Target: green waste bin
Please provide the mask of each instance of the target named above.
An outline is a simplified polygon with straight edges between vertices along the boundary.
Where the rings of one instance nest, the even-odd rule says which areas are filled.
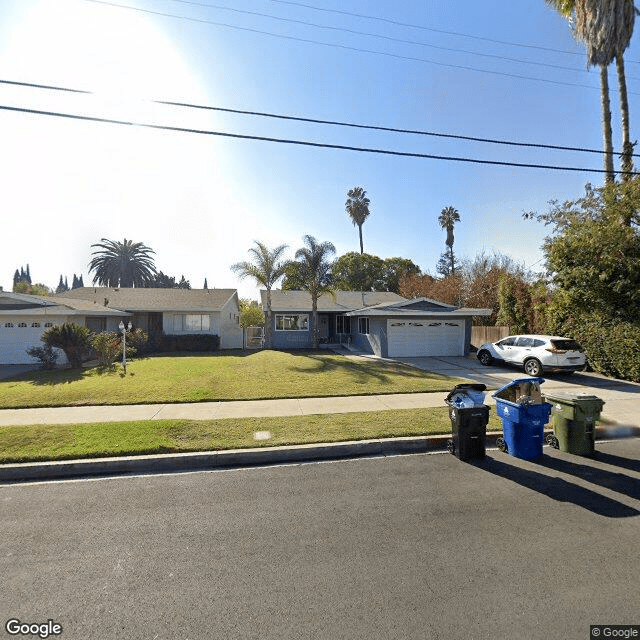
[[[545,400],[552,405],[551,422],[555,434],[547,436],[547,443],[564,452],[591,457],[595,451],[595,426],[605,402],[601,399],[593,395],[583,394],[557,393],[555,394],[545,394]]]

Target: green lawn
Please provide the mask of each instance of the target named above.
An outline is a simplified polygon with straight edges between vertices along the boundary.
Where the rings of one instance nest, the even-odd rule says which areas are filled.
[[[0,428],[0,463],[74,459],[82,458],[216,450],[297,444],[450,433],[451,427],[447,407],[355,413],[264,418],[228,419],[204,421],[182,420],[149,421],[71,425],[37,425]],[[501,430],[501,422],[491,410],[488,430]],[[256,440],[253,433],[269,431],[272,437],[267,440]]]
[[[330,353],[306,352],[294,353],[266,350],[257,352],[238,352],[198,355],[177,355],[152,357],[134,360],[128,363],[126,377],[121,368],[105,372],[95,369],[85,369],[81,371],[63,370],[49,372],[39,371],[11,380],[0,381],[0,408],[13,408],[59,406],[197,402],[216,400],[243,400],[281,398],[339,396],[444,391],[463,381],[399,365],[366,358],[355,359]]]

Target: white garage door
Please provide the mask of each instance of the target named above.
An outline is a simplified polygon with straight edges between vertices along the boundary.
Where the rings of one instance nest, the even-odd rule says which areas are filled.
[[[387,320],[388,352],[389,357],[449,356],[463,356],[464,350],[465,322],[461,319],[454,319],[450,320],[429,320],[423,321]]]
[[[40,338],[45,329],[43,323],[37,321],[16,318],[10,320],[0,319],[0,364],[34,364],[38,362],[26,354],[26,349],[32,346],[42,346]]]

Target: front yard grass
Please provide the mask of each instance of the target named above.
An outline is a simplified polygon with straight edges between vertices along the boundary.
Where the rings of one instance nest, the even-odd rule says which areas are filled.
[[[465,381],[415,369],[399,364],[366,358],[356,359],[331,353],[305,352],[296,353],[264,350],[257,352],[230,352],[212,354],[157,356],[133,360],[128,363],[126,377],[120,367],[106,372],[97,369],[45,371],[37,371],[12,380],[0,380],[0,408],[96,405],[175,403],[224,400],[235,400],[362,395],[446,391]]]
[[[0,427],[0,463],[64,460],[84,458],[219,450],[355,440],[451,433],[451,425],[446,407],[354,413],[263,418],[225,419],[204,421],[182,420],[146,421],[68,425],[40,425]],[[501,430],[501,422],[492,410],[487,430]],[[253,433],[268,431],[271,436],[269,440],[256,440]]]

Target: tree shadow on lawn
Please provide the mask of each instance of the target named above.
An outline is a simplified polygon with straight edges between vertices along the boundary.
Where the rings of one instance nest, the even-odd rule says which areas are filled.
[[[473,466],[516,483],[531,490],[547,496],[552,499],[561,502],[569,502],[602,516],[612,518],[621,518],[632,517],[640,515],[640,511],[625,504],[589,489],[560,478],[522,468],[487,456],[483,461],[474,461]]]
[[[70,383],[80,380],[85,376],[86,369],[62,369],[64,370],[43,371],[39,371],[23,376],[19,381],[33,384],[35,386],[52,386]]]
[[[355,383],[364,384],[373,380],[383,383],[391,383],[391,374],[395,377],[411,378],[417,380],[432,379],[446,379],[438,374],[432,374],[394,363],[389,363],[365,359],[357,360],[349,360],[343,356],[314,352],[302,352],[294,355],[302,356],[314,362],[314,366],[292,366],[288,369],[296,373],[309,374],[317,374],[324,373],[334,370],[342,370],[355,375]]]

